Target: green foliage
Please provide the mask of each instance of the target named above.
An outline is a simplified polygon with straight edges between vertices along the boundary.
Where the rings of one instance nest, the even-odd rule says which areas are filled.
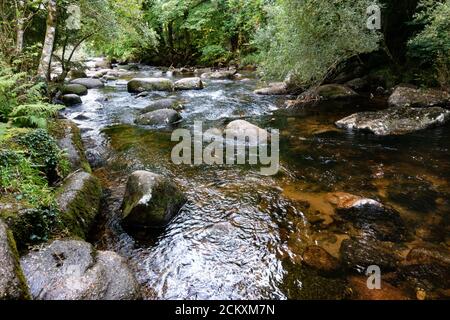
[[[377,50],[380,37],[380,33],[368,29],[366,24],[367,20],[366,10],[374,2],[369,0],[359,0],[355,1],[339,0],[328,1],[314,0],[281,0],[279,6],[273,6],[271,10],[272,24],[259,33],[257,38],[262,52],[263,68],[267,76],[281,79],[291,73],[298,82],[305,84],[316,84],[321,82],[339,63],[359,54]]]
[[[20,105],[12,109],[8,116],[12,124],[19,127],[42,128],[47,128],[47,121],[48,119],[56,116],[59,110],[63,109],[63,106],[47,104],[45,103],[38,103],[36,104],[30,104]]]
[[[36,129],[22,136],[17,140],[20,145],[26,147],[27,155],[32,159],[33,163],[47,175],[48,179],[60,176],[66,176],[68,169],[68,164],[63,152],[58,147],[55,140],[43,129]]]
[[[442,86],[448,86],[450,83],[450,0],[437,1],[423,0],[419,6],[419,11],[415,17],[414,23],[423,26],[423,30],[414,37],[408,42],[409,56],[418,60],[425,64],[432,64],[436,69],[436,78]]]

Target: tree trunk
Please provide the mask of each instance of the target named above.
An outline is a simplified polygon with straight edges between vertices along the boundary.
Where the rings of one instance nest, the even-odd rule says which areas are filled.
[[[48,7],[47,26],[45,38],[40,61],[37,73],[38,76],[44,78],[49,79],[51,59],[52,54],[55,40],[57,19],[57,7],[56,0],[48,0]]]
[[[16,44],[16,51],[18,54],[22,53],[24,44],[24,36],[25,16],[25,1],[23,0],[19,0],[17,4],[18,4],[17,11],[17,23]]]

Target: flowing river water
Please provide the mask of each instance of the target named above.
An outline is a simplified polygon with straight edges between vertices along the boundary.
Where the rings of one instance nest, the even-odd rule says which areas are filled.
[[[346,132],[335,128],[334,122],[355,112],[386,108],[383,98],[322,103],[312,108],[290,111],[282,109],[285,98],[254,95],[257,81],[251,73],[247,81],[205,80],[205,90],[167,93],[155,92],[140,98],[127,92],[126,81],[133,77],[168,77],[160,69],[142,66],[128,78],[109,81],[103,89],[90,90],[82,105],[63,111],[66,117],[75,121],[80,128],[87,151],[92,157],[105,159],[98,162],[94,172],[102,181],[105,191],[102,214],[92,238],[98,248],[116,251],[129,260],[145,290],[146,299],[281,299],[342,298],[346,295],[347,273],[325,276],[301,265],[300,254],[306,246],[317,243],[337,258],[341,241],[349,234],[334,223],[334,209],[326,199],[329,192],[345,192],[375,199],[398,210],[412,235],[411,243],[422,241],[422,234],[432,229],[430,242],[450,245],[449,236],[450,126],[442,127],[401,137],[376,137],[370,134]],[[171,130],[138,126],[133,123],[140,110],[154,100],[173,96],[184,104],[182,128],[192,129],[194,121],[203,121],[204,129],[211,127],[223,128],[232,119],[244,119],[263,128],[278,128],[281,134],[280,153],[281,170],[277,175],[269,177],[259,175],[259,169],[246,166],[200,166],[174,165],[169,157],[176,142],[171,142]],[[145,237],[133,238],[120,226],[120,207],[128,174],[143,169],[162,174],[176,182],[187,196],[188,202],[166,229],[148,231]]]

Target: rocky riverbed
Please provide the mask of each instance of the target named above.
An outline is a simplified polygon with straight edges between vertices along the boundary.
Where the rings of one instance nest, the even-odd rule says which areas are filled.
[[[440,299],[449,297],[450,282],[449,225],[450,129],[448,125],[448,97],[440,92],[404,87],[380,95],[358,92],[360,81],[322,86],[299,96],[290,91],[289,83],[275,83],[265,89],[252,72],[229,70],[160,69],[141,65],[129,65],[103,69],[90,62],[91,69],[64,87],[58,98],[68,106],[61,114],[70,122],[57,130],[60,145],[68,150],[75,173],[68,178],[60,202],[66,217],[86,242],[66,239],[47,244],[20,257],[23,272],[17,272],[19,258],[8,236],[0,236],[0,256],[11,261],[7,272],[15,287],[6,293],[20,298],[29,295],[36,299],[351,299]],[[280,130],[280,172],[274,176],[260,176],[258,166],[207,166],[174,165],[170,158],[172,148],[171,133],[174,128],[192,129],[195,121],[203,121],[204,130],[211,128],[226,129],[231,122]],[[380,266],[382,274],[382,290],[367,289],[365,271],[371,265]],[[79,134],[83,145],[71,138]],[[119,272],[122,276],[114,280],[112,272]]]

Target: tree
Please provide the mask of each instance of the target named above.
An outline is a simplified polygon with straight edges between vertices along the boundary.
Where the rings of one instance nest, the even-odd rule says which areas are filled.
[[[340,63],[360,54],[374,51],[379,48],[380,34],[376,31],[367,29],[367,9],[373,2],[369,0],[346,1],[338,0],[331,1],[311,0],[280,0],[278,5],[271,6],[271,24],[259,32],[257,38],[262,54],[262,66],[267,76],[282,79],[291,72],[296,82],[305,85],[320,84]]]
[[[41,56],[40,61],[38,68],[37,75],[42,78],[49,79],[50,73],[50,67],[54,46],[56,34],[57,18],[57,4],[56,0],[48,0],[47,5],[47,9],[48,13],[47,17],[45,38]]]

